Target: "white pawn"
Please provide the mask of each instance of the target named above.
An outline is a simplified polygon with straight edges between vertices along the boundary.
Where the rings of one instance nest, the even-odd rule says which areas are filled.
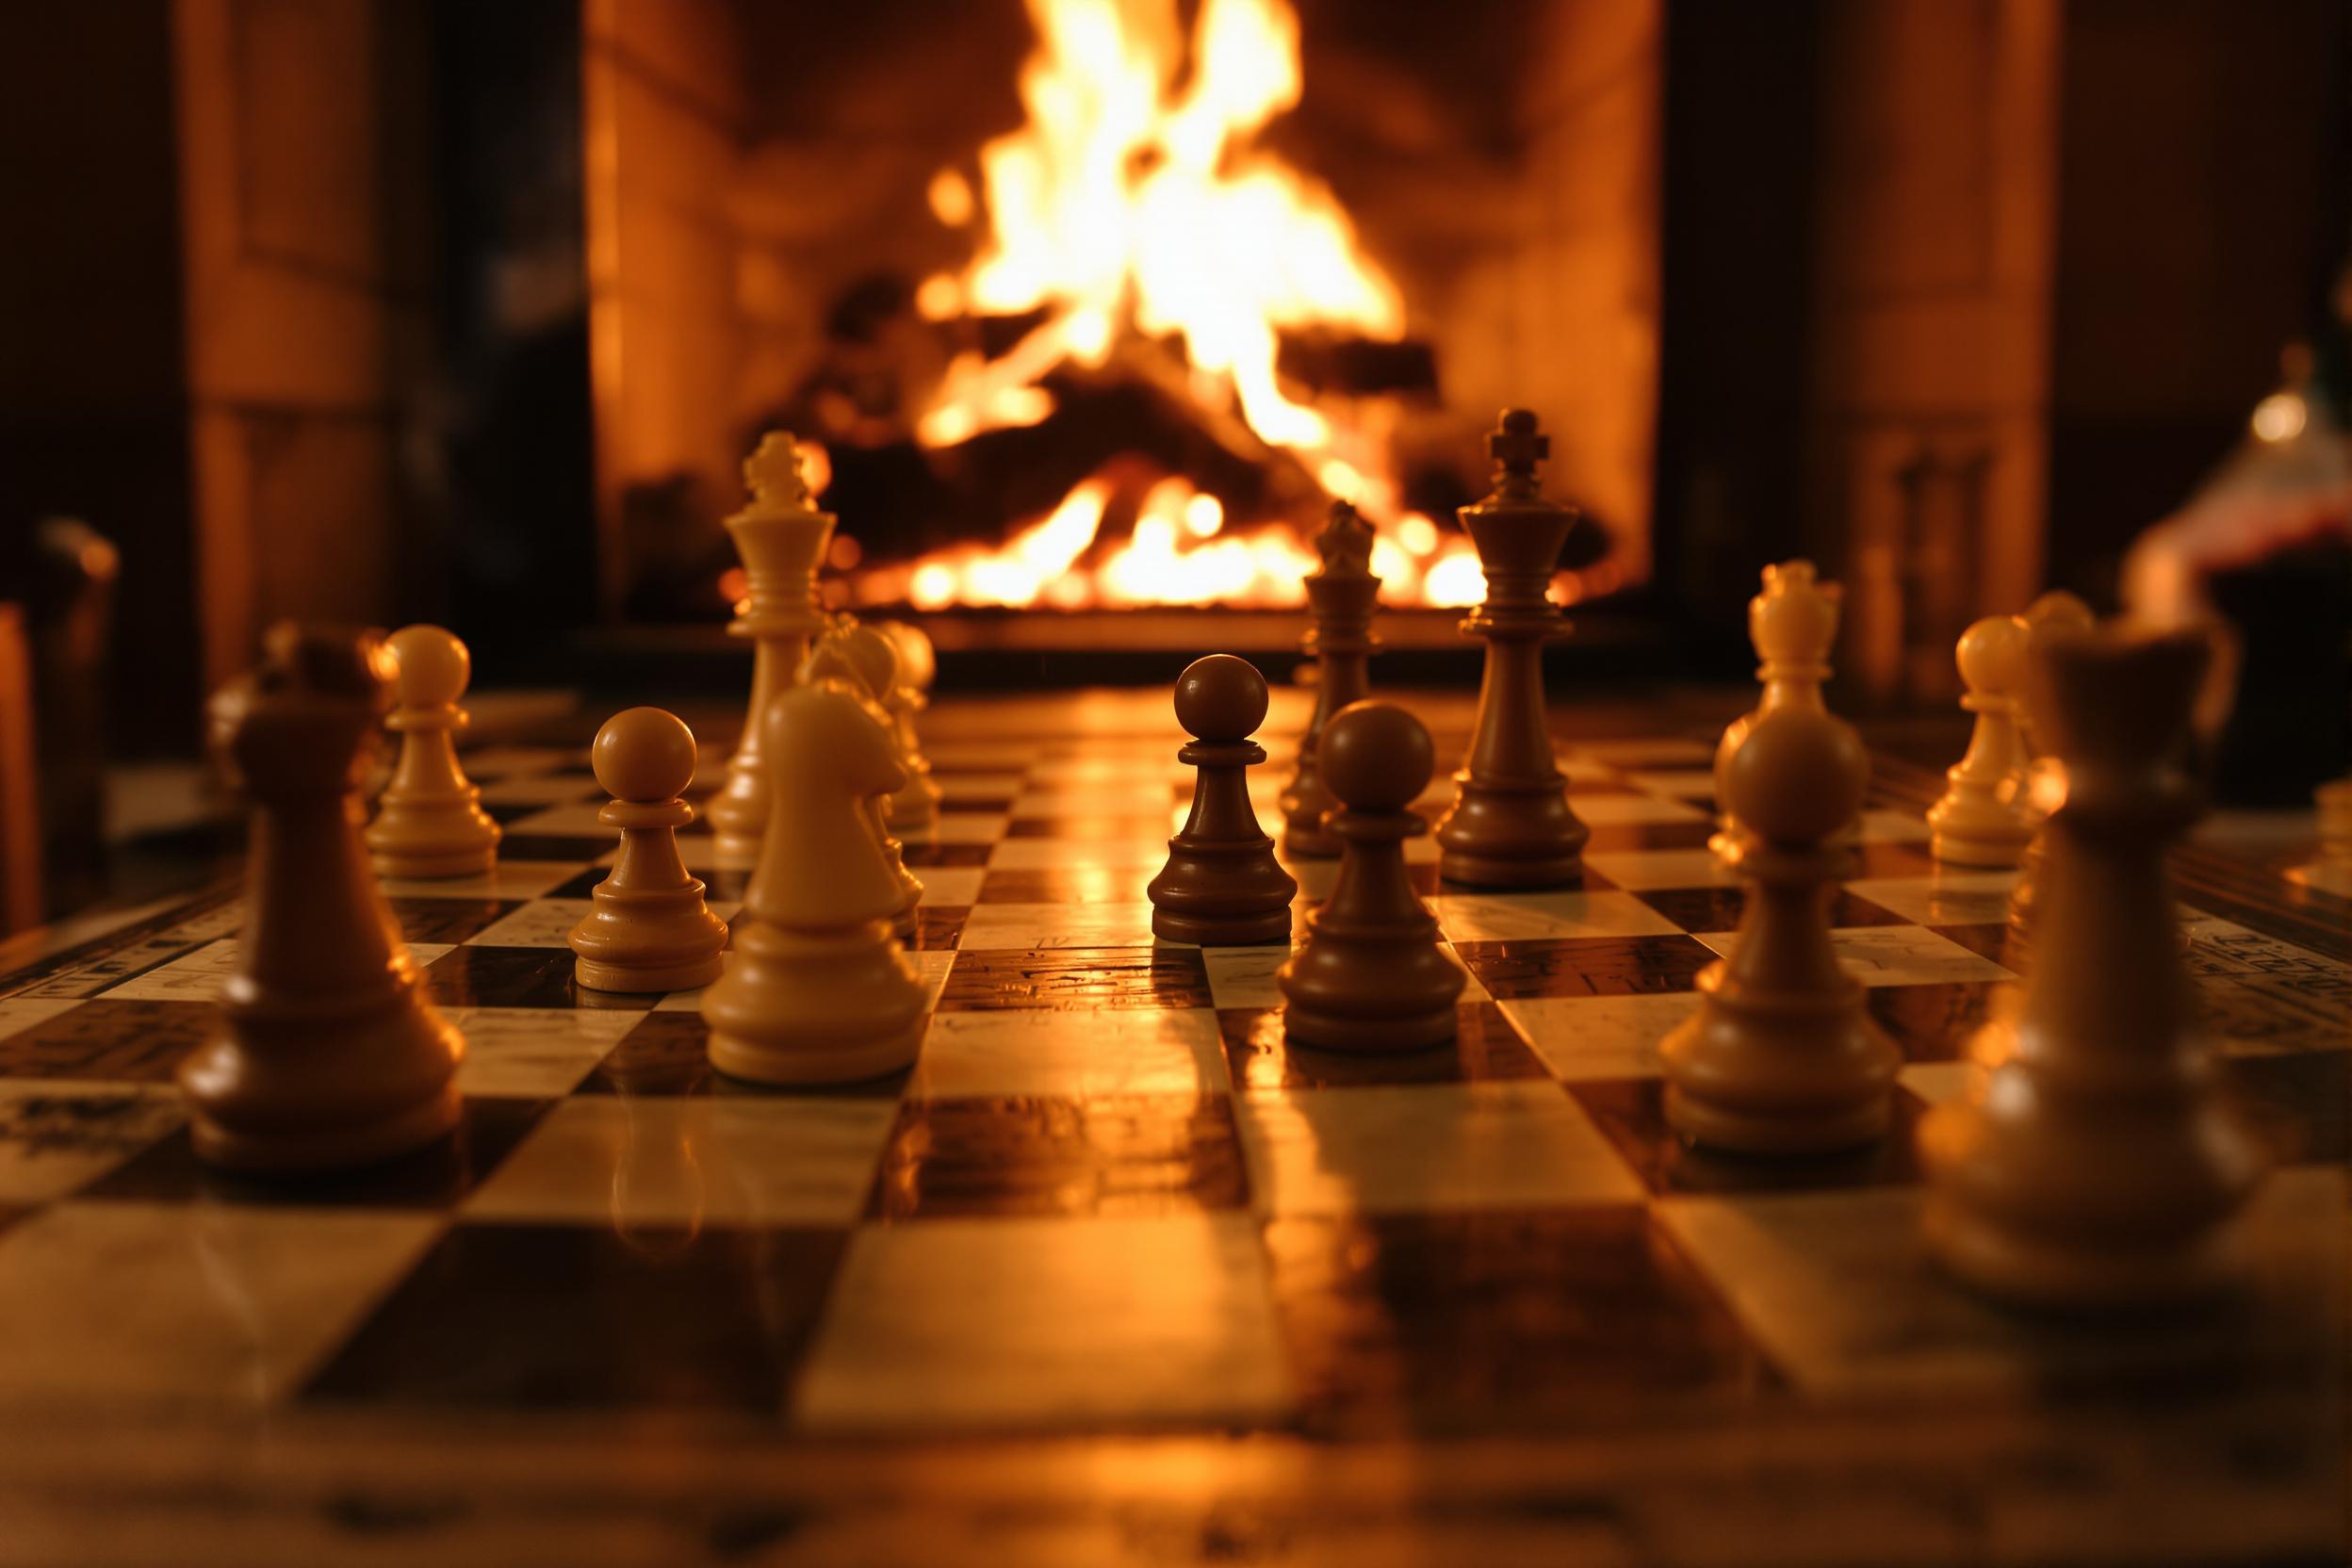
[[[676,843],[676,832],[693,820],[694,808],[679,797],[693,779],[697,752],[692,732],[680,719],[658,708],[637,707],[615,715],[600,727],[591,751],[596,780],[614,799],[600,811],[598,821],[620,831],[621,848],[611,874],[593,890],[594,910],[570,932],[577,983],[592,989],[637,993],[685,990],[706,986],[721,974],[728,929],[704,904],[705,884],[688,874]]]
[[[887,728],[866,702],[835,679],[820,678],[782,694],[765,710],[761,738],[772,807],[730,964],[702,1000],[712,1066],[733,1076],[776,1085],[842,1082],[876,1076],[911,1065],[920,1047],[925,994],[890,924],[900,898],[896,876],[869,828],[869,803],[904,784]]]
[[[922,751],[914,716],[928,706],[927,693],[937,675],[937,657],[931,639],[920,629],[906,622],[890,622],[877,628],[889,638],[897,655],[896,678],[884,705],[890,717],[902,764],[908,773],[908,783],[888,799],[886,825],[902,841],[927,842],[935,834],[942,793]]]
[[[1970,626],[1957,645],[1957,663],[1968,691],[1961,705],[1977,715],[1969,745],[1963,759],[1947,772],[1948,789],[1927,813],[1933,858],[1939,862],[1974,867],[2016,868],[2035,828],[2024,786],[2030,759],[2020,727],[2021,693],[2031,632],[2025,621],[2013,615],[1984,617]]]
[[[394,632],[385,645],[397,664],[395,705],[384,727],[400,737],[397,765],[365,837],[374,870],[382,876],[400,878],[453,878],[485,874],[494,867],[502,829],[479,806],[480,790],[467,779],[455,754],[454,736],[469,717],[457,704],[470,681],[470,657],[463,642],[442,628],[419,624]]]
[[[867,707],[875,722],[883,726],[894,760],[903,775],[907,771],[890,721],[876,695],[896,682],[897,656],[889,637],[844,615],[818,639],[797,674],[802,684],[834,681]],[[899,889],[899,903],[891,918],[895,934],[903,940],[914,939],[923,886],[905,866],[902,844],[887,825],[885,800],[878,797],[862,805],[872,836],[884,856]]]

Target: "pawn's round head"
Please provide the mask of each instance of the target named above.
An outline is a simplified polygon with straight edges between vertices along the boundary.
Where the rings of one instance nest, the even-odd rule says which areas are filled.
[[[927,691],[935,681],[937,674],[937,655],[933,642],[925,632],[911,623],[902,621],[887,623],[881,628],[890,638],[899,656],[902,681],[915,691]]]
[[[2025,621],[2010,614],[1983,617],[1968,628],[1957,645],[1956,660],[1963,680],[1970,690],[2008,695],[2021,689],[2031,631]]]
[[[1316,763],[1324,782],[1342,803],[1354,810],[1393,811],[1405,808],[1426,789],[1434,770],[1434,749],[1427,729],[1411,712],[1391,704],[1366,700],[1348,705],[1327,722],[1316,745]]]
[[[1187,733],[1205,742],[1237,742],[1247,740],[1265,720],[1269,701],[1268,687],[1263,676],[1245,660],[1227,654],[1211,654],[1194,662],[1184,671],[1175,687],[1174,704],[1176,715]]]
[[[645,705],[626,710],[607,720],[597,732],[592,746],[592,766],[598,784],[615,799],[634,803],[662,803],[679,797],[692,782],[697,757],[695,742],[688,726],[672,712]]]
[[[860,679],[877,700],[889,701],[898,686],[900,667],[899,656],[893,639],[874,626],[854,622],[835,633]]]
[[[1727,807],[1740,823],[1770,842],[1795,845],[1815,843],[1851,822],[1861,806],[1868,781],[1868,756],[1854,728],[1826,710],[1785,707],[1759,719],[1729,760]]]
[[[470,680],[470,656],[465,645],[452,633],[437,626],[421,624],[406,627],[392,634],[385,644],[397,663],[396,700],[401,708],[430,708],[453,704],[465,692]]]

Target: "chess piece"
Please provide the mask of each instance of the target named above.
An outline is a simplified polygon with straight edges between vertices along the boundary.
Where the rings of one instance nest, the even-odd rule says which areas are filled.
[[[694,818],[694,808],[679,797],[693,780],[697,749],[688,726],[657,707],[636,707],[616,714],[600,727],[591,749],[597,783],[615,798],[599,812],[598,821],[621,832],[620,850],[612,871],[592,891],[594,908],[570,933],[577,984],[593,989],[641,993],[692,989],[710,983],[721,973],[728,930],[705,904],[703,883],[687,873],[675,835]]]
[[[1193,740],[1179,750],[1179,760],[1199,770],[1187,822],[1170,841],[1168,860],[1149,885],[1154,936],[1164,939],[1209,946],[1288,941],[1296,883],[1273,857],[1274,842],[1261,828],[1248,793],[1246,768],[1265,760],[1267,753],[1249,738],[1266,717],[1269,699],[1266,680],[1252,665],[1232,655],[1213,654],[1193,662],[1181,676],[1174,692],[1175,715]]]
[[[905,785],[885,723],[841,680],[822,677],[779,694],[765,714],[761,743],[771,812],[727,969],[702,995],[710,1061],[731,1076],[779,1086],[870,1079],[911,1065],[919,1050],[926,994],[890,924],[901,898],[897,880],[871,829],[870,802]]]
[[[2292,881],[2343,897],[2352,897],[2352,776],[2319,785],[2314,792],[2318,851],[2311,862],[2291,868],[2284,874]]]
[[[1436,826],[1442,878],[1476,887],[1528,889],[1572,885],[1581,877],[1580,854],[1590,833],[1569,806],[1548,732],[1541,662],[1544,644],[1566,634],[1560,610],[1548,597],[1549,580],[1576,514],[1540,497],[1535,467],[1548,453],[1548,437],[1538,433],[1536,416],[1526,410],[1508,410],[1487,442],[1497,471],[1494,494],[1458,513],[1478,553],[1488,585],[1485,602],[1461,628],[1487,644],[1481,690],[1468,764],[1457,776],[1456,800]]]
[[[2164,852],[2199,814],[2198,784],[2185,764],[2191,705],[2211,653],[2205,632],[2194,628],[2161,634],[2119,629],[2055,632],[2035,645],[2025,685],[2034,732],[2052,745],[2066,766],[2066,797],[2049,822],[2033,972],[2015,1022],[1988,1026],[1971,1054],[1992,1066],[1969,1097],[1936,1109],[1921,1126],[1919,1148],[1931,1183],[1925,1231],[1930,1250],[1952,1275],[1994,1296],[2031,1305],[2092,1310],[2171,1303],[2224,1288],[2246,1265],[2239,1217],[2266,1163],[2257,1141],[2226,1106],[2213,1051],[2197,1027],[2179,941]]]
[[[815,642],[795,677],[800,684],[834,681],[867,707],[874,720],[891,733],[890,718],[875,694],[896,683],[896,653],[889,637],[844,615],[837,618]],[[886,801],[877,798],[861,806],[870,832],[890,867],[901,899],[891,918],[894,934],[903,941],[912,941],[918,931],[923,885],[905,865],[902,844],[886,825]],[[894,760],[905,773],[894,732],[890,740]]]
[[[1327,820],[1329,831],[1344,845],[1337,877],[1329,899],[1309,919],[1307,939],[1276,974],[1285,1004],[1285,1030],[1290,1038],[1331,1050],[1375,1052],[1413,1050],[1451,1038],[1457,1030],[1456,1005],[1467,977],[1438,941],[1438,924],[1412,888],[1404,861],[1403,841],[1428,829],[1409,805],[1429,782],[1434,763],[1432,743],[1421,723],[1403,709],[1368,700],[1349,705],[1332,717],[1323,730],[1320,775],[1339,802]]]
[[[800,453],[791,433],[771,431],[743,466],[751,502],[724,522],[748,574],[748,595],[738,606],[727,633],[754,643],[754,672],[748,710],[741,742],[727,765],[725,784],[708,807],[717,858],[729,867],[748,865],[758,857],[766,813],[760,719],[775,697],[790,686],[812,639],[827,624],[819,604],[817,575],[838,519],[815,509],[802,470]]]
[[[1342,855],[1342,841],[1325,828],[1325,814],[1338,804],[1317,774],[1318,738],[1332,714],[1368,695],[1368,657],[1379,645],[1369,629],[1381,580],[1369,570],[1374,531],[1347,501],[1334,501],[1316,542],[1322,567],[1303,580],[1314,621],[1300,646],[1315,662],[1317,694],[1311,720],[1299,742],[1295,772],[1279,803],[1285,818],[1281,847],[1293,857],[1327,858]]]
[[[1999,615],[1984,617],[1970,626],[1957,645],[1957,665],[1967,690],[1961,705],[1977,716],[1964,759],[1947,771],[1948,789],[1927,812],[1933,858],[1938,862],[1970,867],[2011,868],[2018,864],[2034,826],[2024,792],[2029,758],[2020,731],[2019,696],[2031,630],[2020,616]]]
[[[1826,710],[1821,688],[1832,673],[1829,659],[1838,633],[1842,586],[1819,580],[1814,563],[1799,559],[1763,567],[1760,593],[1749,601],[1748,617],[1752,644],[1760,661],[1756,674],[1762,687],[1757,707],[1726,726],[1713,761],[1720,831],[1710,841],[1721,858],[1731,859],[1739,840],[1739,826],[1724,805],[1730,760],[1756,721],[1787,706]]]
[[[1858,809],[1867,783],[1868,757],[1853,727],[1824,710],[1792,706],[1769,714],[1754,726],[1729,763],[1726,800],[1741,827],[1734,866],[1750,887],[1733,953],[1701,972],[1698,1011],[1663,1040],[1666,1119],[1676,1131],[1701,1144],[1740,1152],[1783,1154],[1826,1152],[1868,1142],[1886,1131],[1900,1054],[1866,1013],[1864,986],[1842,967],[1831,944],[1828,900],[1854,856],[1830,841]]]
[[[453,737],[469,717],[457,704],[470,681],[470,658],[465,644],[441,627],[415,624],[397,631],[384,645],[397,667],[395,705],[384,727],[400,737],[398,761],[365,836],[374,869],[381,875],[399,878],[448,878],[482,874],[493,869],[503,830],[479,807],[480,790],[467,779],[457,758]]]
[[[901,762],[908,774],[908,783],[889,799],[884,819],[891,833],[906,842],[926,842],[935,836],[942,793],[923,753],[914,717],[928,706],[928,693],[937,673],[936,652],[931,639],[919,628],[907,622],[890,622],[877,629],[890,638],[898,657],[897,678],[885,705],[891,717]]]
[[[2044,825],[2052,803],[2064,796],[2064,770],[2050,754],[2048,743],[2035,732],[2030,710],[2020,700],[2020,731],[2029,757],[2019,792],[2033,829],[2019,861],[2019,875],[2011,890],[2007,911],[2009,943],[2021,954],[2030,944],[2035,891],[2045,849]],[[2063,590],[2051,590],[2037,597],[2022,615],[2029,630],[2025,662],[2029,668],[2040,644],[2054,635],[2089,629],[2096,622],[2092,611],[2081,598]]]
[[[392,658],[375,634],[281,623],[269,632],[263,663],[217,692],[208,708],[217,750],[253,807],[238,967],[223,985],[219,1027],[179,1068],[196,1153],[217,1165],[261,1171],[293,1171],[362,1166],[432,1143],[458,1125],[462,1102],[454,1080],[465,1040],[427,1000],[417,970],[366,861],[356,790],[373,729],[385,710]]]

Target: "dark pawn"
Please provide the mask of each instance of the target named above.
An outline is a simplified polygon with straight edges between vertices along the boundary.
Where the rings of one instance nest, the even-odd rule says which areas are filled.
[[[1364,700],[1346,707],[1327,723],[1320,741],[1320,777],[1343,805],[1326,815],[1325,825],[1343,844],[1341,864],[1332,894],[1310,919],[1308,939],[1277,974],[1277,982],[1286,1000],[1285,1027],[1290,1038],[1333,1051],[1409,1051],[1441,1042],[1457,1033],[1456,1004],[1467,978],[1438,943],[1438,925],[1409,883],[1402,844],[1428,827],[1408,807],[1430,780],[1434,763],[1431,738],[1413,714],[1388,704]]]
[[[1196,739],[1179,750],[1179,760],[1199,769],[1194,798],[1184,827],[1169,841],[1169,860],[1149,886],[1155,937],[1209,946],[1288,941],[1296,883],[1275,859],[1273,841],[1262,830],[1249,797],[1246,769],[1266,760],[1266,752],[1249,738],[1267,714],[1268,692],[1265,678],[1247,661],[1215,653],[1189,664],[1175,687],[1174,708],[1181,726]]]

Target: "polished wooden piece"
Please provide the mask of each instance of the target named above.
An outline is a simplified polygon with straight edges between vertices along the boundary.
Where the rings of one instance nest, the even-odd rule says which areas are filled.
[[[762,716],[775,697],[790,687],[811,641],[827,624],[818,599],[817,576],[838,519],[816,509],[806,482],[797,444],[788,433],[770,432],[745,462],[743,469],[751,502],[724,522],[748,574],[748,593],[737,608],[727,632],[754,643],[753,682],[741,743],[728,762],[725,785],[708,807],[720,858],[732,866],[749,865],[757,858],[766,816]]]
[[[1544,644],[1566,634],[1561,611],[1549,597],[1549,583],[1576,513],[1541,497],[1535,470],[1550,448],[1528,410],[1508,410],[1487,440],[1495,467],[1494,491],[1458,514],[1478,552],[1489,590],[1484,604],[1462,623],[1463,631],[1487,643],[1478,716],[1466,766],[1456,775],[1456,799],[1436,828],[1442,878],[1474,887],[1531,889],[1570,885],[1578,880],[1588,830],[1570,807],[1546,725],[1541,654]]]
[[[2048,740],[2036,731],[2030,706],[2020,699],[2020,730],[2027,754],[2026,770],[2020,792],[2034,828],[2018,861],[2021,874],[2013,887],[2008,906],[2008,922],[2012,938],[2021,950],[2030,943],[2035,894],[2046,846],[2045,820],[2055,800],[2063,794],[2063,769],[2051,754]],[[2022,615],[2029,632],[2026,659],[2030,665],[2035,647],[2051,635],[2090,629],[2097,620],[2090,607],[2075,594],[2054,589],[2036,597]]]
[[[772,811],[727,972],[702,996],[710,1061],[725,1073],[767,1084],[800,1085],[865,1079],[901,1069],[913,1062],[923,1035],[924,990],[890,924],[902,901],[899,878],[873,832],[873,801],[905,785],[887,727],[866,700],[839,680],[821,678],[781,694],[767,709],[762,741]]]
[[[1327,829],[1344,847],[1338,876],[1329,899],[1309,918],[1306,940],[1277,974],[1289,1038],[1337,1051],[1409,1051],[1443,1042],[1457,1032],[1456,1005],[1467,977],[1440,943],[1438,924],[1411,885],[1404,858],[1404,841],[1428,830],[1410,806],[1430,780],[1435,756],[1428,731],[1409,711],[1384,703],[1365,701],[1343,709],[1324,729],[1321,776],[1339,800],[1325,821]]]
[[[1754,727],[1728,764],[1730,804],[1742,827],[1735,864],[1749,889],[1735,949],[1698,977],[1699,1009],[1659,1044],[1666,1074],[1665,1116],[1676,1131],[1701,1144],[1749,1153],[1790,1154],[1837,1150],[1870,1141],[1886,1132],[1900,1054],[1865,1010],[1864,986],[1842,966],[1831,943],[1827,894],[1850,865],[1851,854],[1829,841],[1859,809],[1868,778],[1868,757],[1854,728],[1823,710],[1792,707],[1770,714]]]
[[[598,821],[620,831],[621,844],[612,871],[592,890],[593,909],[570,933],[577,982],[593,989],[625,992],[666,992],[699,988],[719,977],[727,939],[727,925],[707,908],[704,883],[688,873],[677,844],[677,831],[694,821],[694,808],[681,797],[693,780],[697,752],[692,731],[681,720],[661,709],[638,706],[615,714],[599,728],[590,752],[598,784],[615,798],[598,812]]]
[[[179,1069],[195,1152],[213,1163],[270,1172],[361,1166],[440,1138],[457,1123],[461,1102],[454,1077],[465,1041],[425,997],[416,969],[368,864],[361,840],[357,786],[371,735],[385,708],[391,659],[376,635],[284,623],[271,629],[263,663],[215,694],[209,711],[216,746],[253,805],[242,939],[236,970],[222,987],[220,1026]]]
[[[1198,770],[1193,799],[1184,825],[1168,841],[1168,859],[1148,886],[1154,935],[1167,941],[1232,945],[1287,941],[1292,930],[1291,902],[1298,885],[1275,859],[1273,841],[1261,828],[1248,794],[1246,769],[1266,760],[1266,752],[1250,738],[1266,717],[1269,698],[1266,679],[1251,664],[1232,655],[1211,654],[1189,664],[1175,686],[1175,716],[1193,740],[1178,750],[1179,760]]]
[[[1927,813],[1933,857],[1940,862],[1968,867],[2008,869],[2018,865],[2035,826],[2025,792],[2031,759],[2021,733],[2020,696],[2032,630],[2021,617],[1996,614],[1973,622],[1957,645],[1956,662],[1967,691],[1961,706],[1976,716],[1967,752],[1947,773],[1947,790]]]
[[[861,702],[889,737],[890,751],[903,777],[909,776],[897,731],[880,695],[896,686],[898,664],[893,642],[877,629],[841,615],[813,642],[795,677],[799,684],[834,683]],[[898,902],[891,917],[892,929],[902,941],[913,939],[924,886],[906,867],[903,845],[888,825],[886,795],[859,802],[870,833],[889,867],[898,890]]]
[[[1756,676],[1762,686],[1757,706],[1727,726],[1717,746],[1714,766],[1719,820],[1723,831],[1714,842],[1718,854],[1729,859],[1738,841],[1739,825],[1727,808],[1729,762],[1756,723],[1768,713],[1791,706],[1823,710],[1822,687],[1833,672],[1829,661],[1838,629],[1842,585],[1820,580],[1813,562],[1793,560],[1763,567],[1760,592],[1748,602],[1750,639],[1759,661]]]
[[[1325,815],[1339,803],[1318,774],[1318,739],[1332,714],[1368,696],[1368,660],[1379,645],[1370,629],[1381,580],[1369,570],[1374,531],[1348,501],[1334,501],[1315,541],[1321,567],[1304,579],[1312,624],[1300,647],[1315,662],[1316,702],[1300,740],[1294,775],[1278,801],[1285,818],[1281,847],[1293,858],[1328,858],[1342,855],[1342,841],[1325,827]]]
[[[907,784],[889,798],[885,820],[890,832],[906,843],[925,843],[935,837],[942,792],[923,752],[916,718],[929,704],[929,693],[937,675],[937,655],[930,637],[918,627],[904,621],[882,623],[876,629],[889,637],[897,655],[896,678],[884,705],[890,716],[902,763],[908,773]]]
[[[468,721],[458,702],[470,681],[470,654],[459,638],[437,626],[413,625],[394,633],[384,644],[396,669],[394,706],[384,726],[398,739],[398,760],[365,835],[373,866],[380,874],[400,879],[480,876],[495,864],[502,829],[479,807],[480,791],[467,779],[456,754],[455,736]]]

